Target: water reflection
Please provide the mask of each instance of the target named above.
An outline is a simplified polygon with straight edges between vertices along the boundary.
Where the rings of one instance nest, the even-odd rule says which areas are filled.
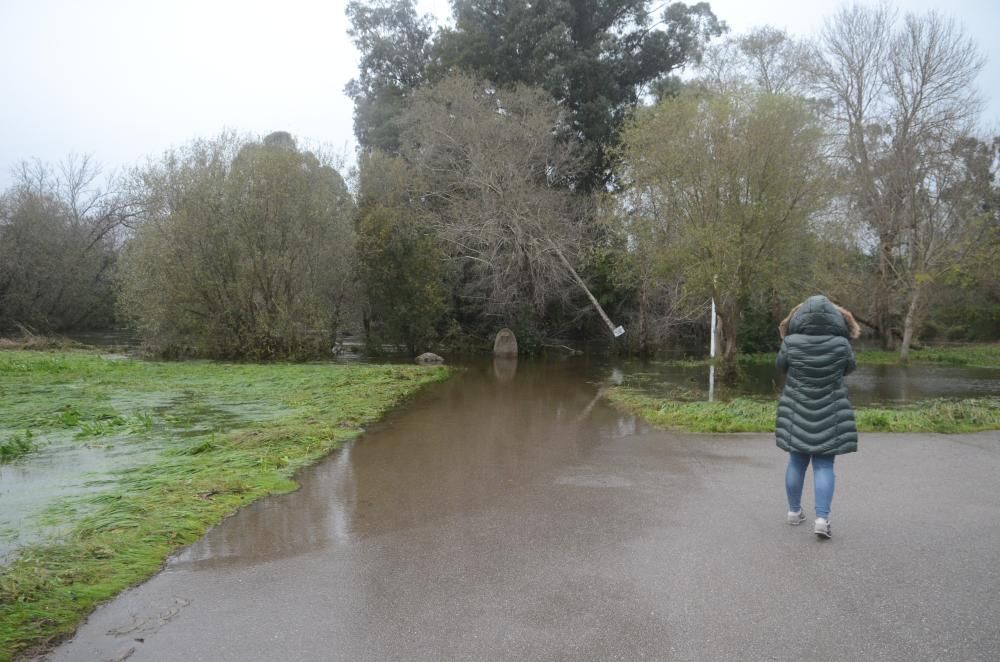
[[[493,367],[494,375],[498,382],[510,382],[516,375],[518,358],[516,356],[510,357],[505,357],[497,356],[493,358]]]
[[[923,365],[899,366],[882,365],[878,366],[864,366],[847,379],[853,399],[860,397],[861,401],[872,402],[904,403],[933,398],[956,398],[994,396],[1000,395],[1000,370],[994,369]]]
[[[599,403],[597,376],[582,363],[578,369],[566,364],[517,364],[493,362],[473,367],[447,383],[436,386],[402,412],[398,412],[325,461],[300,473],[301,491],[256,502],[192,546],[173,562],[172,567],[212,567],[222,564],[260,562],[334,546],[351,547],[354,543],[390,532],[431,525],[442,519],[478,515],[545,472],[559,472],[568,464],[584,464],[602,441],[636,433],[642,424]]]

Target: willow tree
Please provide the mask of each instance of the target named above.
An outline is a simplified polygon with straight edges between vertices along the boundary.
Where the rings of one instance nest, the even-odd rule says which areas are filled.
[[[227,134],[213,141],[199,141],[167,154],[140,175],[145,191],[146,216],[124,255],[121,281],[123,309],[137,324],[147,342],[162,352],[185,351],[219,357],[259,358],[312,356],[331,346],[351,288],[350,261],[354,246],[353,203],[338,171],[309,152],[300,151],[288,133],[275,133],[258,142]]]
[[[691,294],[716,301],[721,321],[723,363],[730,368],[735,365],[740,317],[754,291],[791,288],[803,277],[804,257],[810,249],[809,220],[825,203],[826,174],[822,152],[823,131],[799,99],[765,94],[699,94],[689,93],[643,110],[625,131],[622,155],[630,188],[643,190],[644,203],[631,211],[640,216],[655,208],[651,218],[664,245],[664,272],[671,270]]]

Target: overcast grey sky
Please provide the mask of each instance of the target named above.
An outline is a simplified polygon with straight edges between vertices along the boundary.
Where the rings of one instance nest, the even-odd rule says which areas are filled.
[[[280,3],[249,0],[0,0],[0,189],[9,185],[9,167],[28,156],[56,162],[71,152],[90,153],[108,169],[130,165],[197,137],[211,137],[228,128],[260,135],[285,129],[311,145],[322,144],[353,159],[352,104],[342,90],[355,73],[358,57],[346,34],[345,0],[284,0]],[[958,19],[989,59],[978,83],[989,108],[983,122],[996,131],[1000,122],[1000,3],[995,0],[900,0],[895,5],[905,11],[940,10]],[[711,8],[737,32],[767,23],[801,36],[812,35],[838,4],[808,0],[715,0]],[[419,8],[444,19],[449,13],[447,0],[419,0]]]

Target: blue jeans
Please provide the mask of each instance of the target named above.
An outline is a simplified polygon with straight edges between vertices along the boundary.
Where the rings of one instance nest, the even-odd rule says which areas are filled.
[[[790,452],[785,481],[787,496],[789,507],[789,512],[798,512],[801,507],[801,498],[806,470],[811,460],[813,467],[816,517],[828,518],[835,486],[834,461],[835,456],[812,455],[795,452]]]

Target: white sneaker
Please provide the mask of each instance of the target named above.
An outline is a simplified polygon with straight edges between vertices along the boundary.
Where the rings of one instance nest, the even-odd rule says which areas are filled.
[[[796,512],[787,512],[787,523],[790,525],[796,526],[802,523],[806,518],[804,512],[801,508]]]
[[[825,518],[816,518],[814,530],[816,535],[828,539],[832,537],[832,532],[829,520]]]

